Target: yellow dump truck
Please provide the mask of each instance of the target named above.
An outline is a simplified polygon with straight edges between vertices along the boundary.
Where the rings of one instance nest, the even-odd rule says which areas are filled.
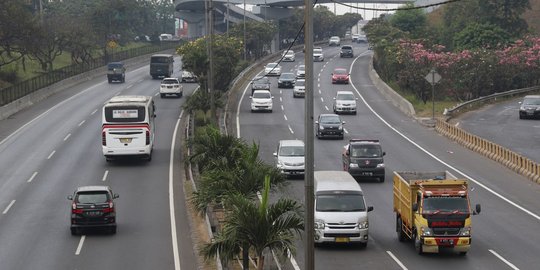
[[[396,230],[399,241],[412,240],[417,253],[437,253],[444,249],[450,249],[464,256],[469,251],[471,243],[471,216],[480,213],[481,207],[477,204],[474,211],[471,211],[468,188],[468,181],[464,179],[457,179],[447,171],[441,172],[395,172],[393,178],[393,204],[396,215]]]

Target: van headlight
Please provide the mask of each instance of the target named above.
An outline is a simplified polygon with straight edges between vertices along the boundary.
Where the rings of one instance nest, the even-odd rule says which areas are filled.
[[[321,130],[324,130],[324,126],[320,125],[322,126],[319,126],[320,131]]]
[[[385,164],[383,163],[379,163],[379,165],[378,163],[376,167],[379,168],[384,168],[385,166]]]
[[[358,164],[354,163],[350,163],[349,166],[351,168],[358,168],[359,167]]]
[[[433,236],[433,234],[432,230],[428,227],[421,227],[420,231],[420,235],[423,236]]]
[[[460,236],[470,236],[471,234],[471,227],[465,227],[461,229],[460,232]]]
[[[365,229],[369,228],[369,222],[367,221],[362,221],[364,222],[359,222],[358,227],[360,229]]]
[[[341,126],[338,127],[339,130],[343,130],[343,127]]]
[[[322,231],[325,227],[325,223],[324,220],[322,220],[318,219],[320,220],[315,220],[315,224],[314,228],[317,229],[321,229]]]

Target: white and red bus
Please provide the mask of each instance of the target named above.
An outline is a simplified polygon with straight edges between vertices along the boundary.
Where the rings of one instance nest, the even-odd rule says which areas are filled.
[[[155,126],[154,122],[155,114],[155,108],[152,96],[127,95],[113,97],[103,106],[102,117],[102,146],[103,154],[108,162],[118,157],[131,156],[140,157],[150,161],[151,159],[154,140]]]

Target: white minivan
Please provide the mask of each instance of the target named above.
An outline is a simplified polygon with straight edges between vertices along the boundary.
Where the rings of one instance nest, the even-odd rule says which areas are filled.
[[[360,186],[354,178],[347,171],[314,171],[314,188],[315,202],[314,206],[315,236],[314,243],[319,245],[325,243],[356,243],[362,246],[367,246],[369,225],[368,218],[368,212],[373,211],[373,206],[366,206],[363,192]]]

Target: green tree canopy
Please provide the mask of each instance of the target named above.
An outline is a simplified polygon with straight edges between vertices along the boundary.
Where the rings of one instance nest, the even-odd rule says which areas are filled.
[[[498,26],[491,24],[487,23],[483,24],[474,23],[469,25],[464,29],[455,35],[454,40],[455,48],[459,50],[470,49],[487,48],[485,47],[494,48],[505,46],[510,43],[510,35]]]
[[[390,24],[395,27],[404,32],[410,33],[413,38],[421,37],[424,34],[426,26],[426,15],[423,10],[419,9],[411,9],[407,10],[401,9],[396,11],[394,15],[390,16]],[[407,8],[413,7],[413,3],[409,3],[404,6]]]

